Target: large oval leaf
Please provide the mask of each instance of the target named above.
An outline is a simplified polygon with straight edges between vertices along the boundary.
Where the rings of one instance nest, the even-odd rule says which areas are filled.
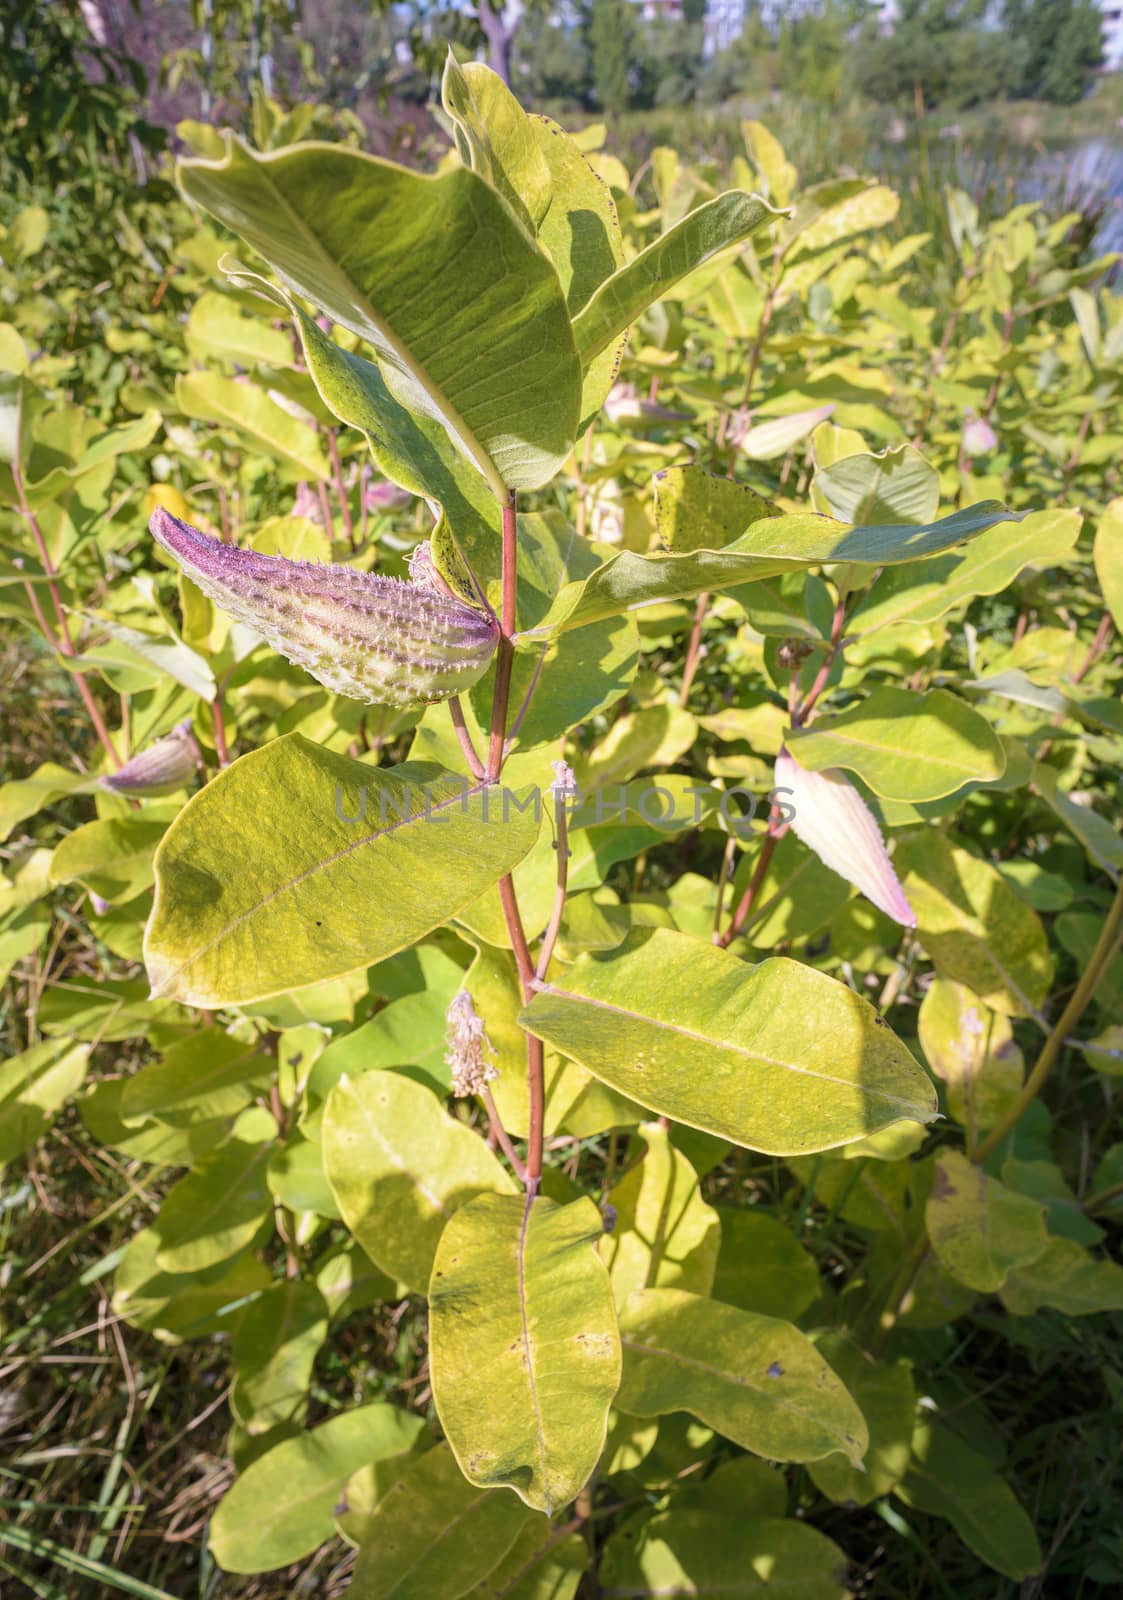
[[[486,1191],[511,1192],[515,1185],[480,1135],[448,1115],[431,1091],[401,1074],[374,1070],[354,1080],[346,1076],[330,1091],[323,1117],[323,1155],[326,1174],[344,1222],[369,1256],[389,1276],[424,1294],[441,1234],[456,1210]]]
[[[802,766],[817,771],[840,768],[855,772],[878,796],[915,803],[943,798],[971,782],[987,783],[1002,778],[1006,764],[1005,747],[984,717],[954,695],[939,689],[924,695],[893,687],[881,687],[860,704],[837,715],[821,717],[811,727],[793,729],[788,740],[792,752]]]
[[[845,1387],[805,1335],[786,1321],[748,1312],[678,1290],[654,1289],[632,1296],[620,1316],[625,1371],[615,1406],[631,1415],[654,1416],[685,1410],[745,1448],[770,1459],[807,1462],[841,1451],[855,1466],[860,1465],[869,1441],[864,1417]]]
[[[409,763],[387,771],[342,757],[291,733],[240,759],[192,799],[176,819],[156,854],[156,898],[145,936],[145,958],[154,996],[171,996],[202,1007],[245,1003],[364,967],[414,943],[494,883],[531,849],[540,825],[533,806],[522,812],[495,790],[468,789],[464,780],[429,764]]]
[[[502,1490],[481,1488],[464,1478],[451,1451],[441,1446],[424,1454],[385,1494],[369,1517],[347,1600],[458,1600],[497,1566],[529,1524],[544,1526],[544,1520],[532,1513],[514,1496]]]
[[[291,288],[376,349],[388,386],[405,407],[437,420],[501,499],[511,489],[534,489],[550,481],[572,447],[578,421],[581,379],[570,321],[556,272],[504,203],[482,178],[463,168],[428,177],[342,146],[310,143],[258,156],[229,136],[223,159],[181,161],[178,172],[183,190],[256,249]]]
[[[228,1572],[255,1573],[285,1566],[310,1553],[333,1534],[333,1511],[345,1481],[364,1465],[409,1451],[425,1426],[423,1419],[389,1404],[375,1403],[337,1415],[313,1430],[283,1441],[255,1460],[235,1481],[218,1505],[210,1529],[210,1547],[220,1566]]]
[[[430,1286],[430,1368],[438,1416],[463,1471],[472,1482],[489,1488],[507,1484],[529,1505],[552,1514],[574,1499],[589,1477],[604,1446],[609,1409],[620,1378],[620,1346],[609,1276],[594,1247],[604,1231],[600,1213],[587,1197],[561,1208],[543,1197],[531,1203],[519,1197],[484,1195],[459,1211],[441,1235]]]
[[[848,1600],[846,1557],[840,1548],[816,1529],[794,1519],[727,1514],[723,1509],[680,1509],[677,1505],[636,1527],[628,1524],[606,1544],[600,1575],[601,1593],[607,1597],[678,1596],[721,1596],[728,1600],[772,1600],[780,1593],[788,1600]]]
[[[565,974],[565,986],[543,985],[521,1017],[525,1026],[607,1083],[651,1109],[744,1146],[773,1154],[792,1155],[844,1145],[899,1120],[930,1121],[936,1113],[936,1097],[929,1079],[871,1005],[840,983],[793,961],[776,958],[751,968],[733,955],[681,933],[662,929],[630,941],[607,957],[584,956]]]

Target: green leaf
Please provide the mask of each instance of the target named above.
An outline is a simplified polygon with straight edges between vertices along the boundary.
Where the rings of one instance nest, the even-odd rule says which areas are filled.
[[[197,1272],[227,1259],[248,1245],[272,1212],[273,1205],[266,1181],[266,1169],[272,1150],[269,1144],[246,1143],[235,1139],[213,1151],[168,1192],[153,1225],[161,1243],[155,1261],[160,1268],[171,1273]]]
[[[811,1463],[808,1471],[817,1488],[837,1504],[867,1505],[889,1493],[908,1471],[916,1398],[911,1367],[907,1361],[891,1363],[875,1360],[851,1340],[839,1334],[827,1334],[817,1346],[860,1407],[869,1431],[869,1448],[860,1471],[839,1454]]]
[[[249,1253],[206,1269],[172,1273],[162,1270],[156,1262],[161,1240],[156,1228],[148,1227],[135,1234],[125,1250],[116,1274],[112,1310],[136,1327],[148,1329],[169,1342],[235,1331],[246,1305],[267,1289],[272,1279],[267,1269]]]
[[[1081,515],[1074,511],[1050,511],[1031,514],[1013,526],[1005,522],[981,532],[966,550],[952,550],[926,561],[883,574],[850,618],[848,633],[864,635],[878,628],[904,623],[923,624],[932,622],[978,595],[1001,593],[1029,565],[1045,568],[1060,562],[1072,550],[1081,529]]]
[[[928,1514],[947,1518],[968,1547],[989,1566],[1017,1581],[1039,1572],[1043,1558],[1032,1524],[1010,1489],[985,1456],[972,1449],[950,1430],[936,1423],[921,1421],[912,1440],[913,1458],[908,1474],[895,1491],[908,1505]]]
[[[793,729],[786,742],[801,765],[817,772],[841,767],[856,773],[875,793],[885,798],[913,802],[932,801],[954,792],[967,783],[997,781],[1006,769],[1006,752],[1000,740],[985,718],[949,692],[939,689],[922,694],[887,686],[878,688],[863,702],[839,714],[819,717],[811,727]]]
[[[745,1146],[775,1154],[793,1154],[845,1144],[902,1119],[927,1122],[935,1115],[935,1095],[924,1073],[868,1003],[841,984],[801,964],[777,957],[750,968],[731,954],[683,934],[659,928],[646,938],[641,934],[604,959],[583,955],[566,974],[564,986],[543,984],[520,1019],[527,1028],[616,1089],[657,1112]]]
[[[852,523],[930,524],[936,518],[939,502],[939,475],[917,450],[906,444],[877,454],[859,453],[845,457],[818,471],[813,481],[818,501],[835,518]]]
[[[589,1564],[589,1547],[579,1532],[554,1527],[535,1518],[526,1527],[504,1558],[481,1583],[469,1591],[463,1600],[574,1600],[581,1579]]]
[[[344,1222],[369,1256],[388,1276],[423,1294],[427,1290],[433,1261],[442,1233],[455,1211],[484,1192],[511,1193],[515,1184],[479,1135],[448,1115],[432,1092],[398,1073],[374,1070],[356,1079],[344,1078],[330,1092],[323,1118],[324,1169]]]
[[[674,1290],[654,1289],[633,1296],[621,1313],[620,1329],[624,1355],[623,1379],[616,1404],[619,1410],[638,1416],[666,1415],[683,1409],[750,1451],[774,1460],[813,1461],[840,1450],[857,1467],[869,1443],[862,1412],[808,1338],[789,1323]]]
[[[258,156],[229,136],[222,161],[183,160],[177,169],[184,192],[230,227],[265,258],[290,289],[375,348],[390,393],[407,409],[437,420],[501,500],[512,490],[536,489],[549,481],[571,450],[579,418],[580,372],[564,299],[553,267],[484,180],[465,168],[427,177],[339,145],[308,144]]]
[[[51,762],[40,764],[29,777],[0,785],[0,843],[8,838],[13,829],[59,799],[73,793],[87,791],[95,786],[96,781],[87,774],[71,770]]]
[[[211,371],[193,371],[176,378],[176,401],[183,413],[190,418],[227,427],[251,441],[254,447],[282,465],[293,477],[323,481],[330,479],[331,470],[312,426],[295,418],[261,389],[252,384]]]
[[[57,1110],[81,1087],[87,1070],[89,1046],[65,1039],[47,1040],[35,1045],[0,1064],[0,1168],[30,1150],[46,1130]]]
[[[1074,1239],[1051,1237],[1045,1249],[1035,1260],[1009,1270],[999,1292],[1006,1309],[1016,1316],[1032,1316],[1044,1306],[1054,1308],[1069,1316],[1123,1311],[1123,1267],[1109,1259],[1096,1259]]]
[[[763,222],[777,214],[761,197],[734,190],[721,195],[697,208],[660,236],[600,285],[582,311],[574,318],[573,329],[582,367],[587,367],[595,357],[628,328],[645,309],[669,293],[684,277],[719,254],[746,241]]]
[[[300,1279],[289,1279],[273,1284],[247,1307],[233,1338],[232,1353],[234,1377],[230,1407],[236,1421],[252,1435],[264,1434],[277,1425],[303,1422],[307,1410],[309,1389],[315,1357],[327,1334],[328,1308],[317,1287]]]
[[[1096,574],[1102,589],[1105,601],[1117,628],[1123,633],[1123,497],[1117,497],[1108,504],[1097,525],[1094,543],[1094,562]]]
[[[1000,523],[1018,519],[998,502],[987,501],[953,514],[927,526],[883,525],[855,527],[812,513],[770,516],[749,504],[749,530],[719,549],[689,548],[662,555],[638,555],[629,550],[620,551],[588,577],[564,585],[546,616],[517,635],[521,645],[532,644],[554,634],[658,602],[686,598],[704,591],[724,589],[816,565],[841,561],[880,567],[933,555]]]
[[[636,1526],[628,1524],[607,1542],[599,1575],[601,1592],[607,1597],[646,1596],[716,1596],[768,1600],[780,1592],[789,1600],[848,1600],[847,1563],[843,1550],[816,1529],[792,1519],[738,1515],[732,1518],[720,1511],[673,1506]]]
[[[449,49],[441,83],[442,104],[456,126],[457,144],[465,164],[487,181],[507,201],[532,238],[551,206],[552,190],[550,170],[533,132],[531,121],[506,84],[495,72],[477,62],[459,63]]]
[[[347,1594],[350,1600],[457,1600],[485,1578],[507,1554],[529,1524],[541,1528],[545,1520],[528,1511],[518,1497],[501,1490],[481,1488],[465,1479],[451,1450],[439,1445],[410,1467],[377,1504],[372,1512]]]
[[[1035,912],[991,864],[955,847],[931,828],[903,839],[894,859],[904,889],[918,919],[917,936],[939,972],[969,988],[995,1010],[1009,1016],[1032,1015],[1044,1002],[1052,981],[1053,964],[1044,930]]]
[[[1010,1269],[1030,1264],[1043,1254],[1048,1241],[1044,1209],[1037,1201],[1013,1191],[958,1153],[950,1150],[942,1152],[936,1162],[934,1183],[924,1212],[931,1245],[942,1268],[958,1282],[983,1293],[998,1290]]]
[[[611,1233],[605,1237],[602,1249],[618,1306],[634,1291],[654,1287],[671,1287],[706,1296],[711,1290],[721,1239],[721,1227],[717,1212],[702,1199],[696,1174],[686,1157],[671,1144],[667,1131],[658,1123],[645,1123],[637,1130],[647,1149],[639,1161],[610,1192],[607,1197],[617,1216]]]
[[[1038,762],[1033,766],[1032,787],[1080,842],[1093,863],[1115,877],[1123,870],[1123,838],[1109,820],[1092,809],[1090,805],[1080,804],[1060,788],[1057,770],[1044,762]]]
[[[801,1246],[789,1227],[758,1209],[742,1210],[724,1206],[716,1208],[721,1227],[721,1244],[712,1289],[713,1299],[752,1312],[793,1321],[818,1299],[822,1291],[818,1270],[812,1256]]]
[[[216,1560],[225,1571],[250,1574],[286,1566],[309,1554],[333,1535],[333,1510],[346,1479],[365,1465],[409,1452],[426,1425],[421,1417],[387,1404],[374,1403],[336,1415],[312,1430],[283,1441],[252,1462],[221,1499],[210,1526],[210,1546]]]
[[[268,1087],[275,1073],[275,1065],[256,1042],[248,1044],[216,1027],[208,1027],[171,1046],[156,1065],[148,1066],[124,1081],[119,1109],[125,1122],[140,1122],[152,1116],[174,1123],[187,1123],[235,1115],[251,1102],[255,1092]]]
[[[622,266],[624,256],[621,230],[611,189],[588,163],[577,141],[546,116],[532,115],[530,125],[549,169],[553,199],[538,228],[538,239],[556,268],[570,315],[575,315],[603,282]],[[590,363],[584,375],[581,405],[582,425],[599,411],[615,380],[626,337],[624,333]]]
[[[998,1122],[1010,1108],[1022,1086],[1024,1071],[1023,1054],[1015,1043],[1009,1018],[986,1007],[970,989],[945,977],[936,977],[922,999],[918,1020],[920,1042],[933,1073],[945,1082],[949,1114],[968,1129],[972,1142]]]
[[[217,359],[248,367],[260,365],[287,367],[293,360],[293,348],[289,337],[281,330],[271,327],[262,319],[244,314],[230,297],[213,291],[205,291],[193,304],[184,332],[188,352],[195,360]]]
[[[697,467],[664,468],[653,479],[656,527],[661,545],[669,551],[684,552],[719,549],[740,538],[751,525],[762,518],[782,516],[780,510],[748,486],[728,478],[718,478]]]
[[[190,800],[166,835],[156,855],[156,896],[145,939],[145,958],[154,996],[170,995],[203,1007],[260,999],[367,966],[419,940],[494,883],[531,849],[539,827],[535,816],[430,764],[402,764],[390,771],[341,757],[291,733],[238,760]]]
[[[603,1235],[601,1214],[587,1197],[565,1206],[515,1196],[481,1195],[451,1218],[437,1248],[430,1287],[430,1367],[435,1402],[444,1432],[467,1479],[483,1487],[511,1486],[526,1504],[552,1515],[573,1500],[589,1478],[604,1447],[609,1410],[620,1379],[620,1347],[609,1277],[595,1247]]]
[[[227,257],[221,262],[232,284],[266,297],[294,318],[301,340],[303,355],[322,401],[332,414],[365,434],[377,465],[386,476],[409,491],[439,503],[460,546],[467,551],[481,576],[486,576],[488,557],[497,572],[500,508],[485,483],[453,445],[440,422],[426,416],[414,415],[393,396],[377,363],[340,347],[304,312],[293,295]]]
[[[104,900],[124,902],[130,901],[150,886],[153,880],[153,855],[167,828],[166,822],[151,820],[142,816],[131,815],[102,819],[85,824],[72,832],[55,848],[51,864],[51,881],[56,884],[78,881]]]

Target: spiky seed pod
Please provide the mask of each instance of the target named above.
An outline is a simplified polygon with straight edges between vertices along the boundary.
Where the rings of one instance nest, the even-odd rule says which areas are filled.
[[[447,699],[472,687],[485,672],[498,644],[499,630],[494,617],[444,593],[428,581],[404,581],[340,566],[268,556],[224,544],[159,509],[149,521],[152,535],[197,586],[228,613],[262,634],[277,651],[301,666],[328,688],[350,698],[402,708]]]
[[[98,781],[102,787],[113,792],[133,797],[156,797],[172,793],[186,787],[199,764],[199,751],[191,731],[191,723],[189,718],[148,747],[135,755],[118,771],[102,775]]]

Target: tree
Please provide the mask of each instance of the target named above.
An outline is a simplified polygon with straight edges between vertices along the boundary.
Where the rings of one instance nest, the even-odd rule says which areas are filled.
[[[1024,66],[1011,92],[1021,97],[1042,99],[1064,104],[1074,103],[1086,93],[1095,69],[1102,63],[1102,31],[1100,14],[1093,0],[1006,0],[1002,17],[1006,29],[1021,41],[1025,54]]]
[[[594,67],[594,84],[599,104],[604,110],[615,113],[627,109],[631,99],[633,24],[626,0],[594,0],[591,25],[591,38]]]

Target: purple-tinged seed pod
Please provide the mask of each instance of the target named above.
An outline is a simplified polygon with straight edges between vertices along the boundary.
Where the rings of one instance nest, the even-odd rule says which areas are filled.
[[[98,780],[101,787],[112,792],[132,797],[156,797],[173,793],[185,787],[190,781],[199,764],[199,751],[191,730],[191,720],[187,719],[168,734],[135,755],[118,771],[102,775]]]
[[[263,635],[273,647],[333,691],[358,700],[401,708],[447,699],[470,688],[483,676],[497,647],[499,631],[495,618],[426,582],[407,582],[342,566],[268,556],[222,543],[158,508],[149,522],[154,539],[173,557],[187,576],[225,611]]]

